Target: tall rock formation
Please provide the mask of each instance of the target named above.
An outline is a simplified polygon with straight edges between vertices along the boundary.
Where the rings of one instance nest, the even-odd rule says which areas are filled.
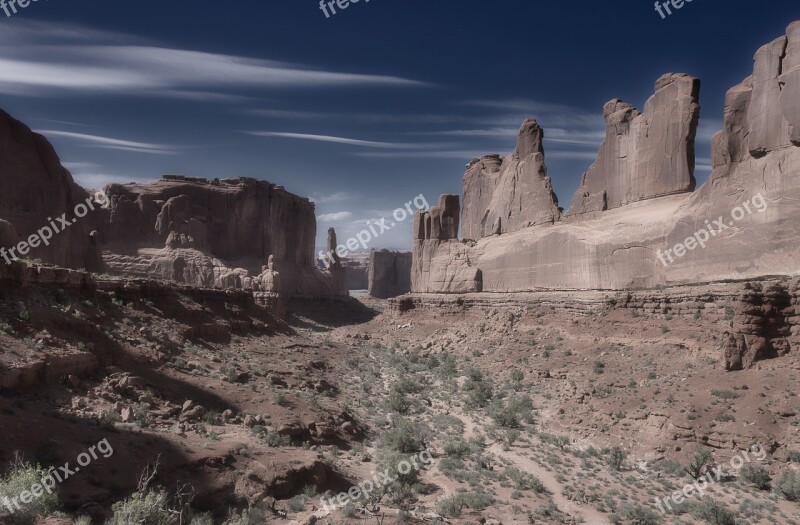
[[[597,160],[583,176],[583,180],[573,199],[568,216],[611,209],[635,202],[661,196],[693,191],[695,187],[694,169],[695,159],[694,143],[700,110],[699,100],[700,80],[685,74],[667,74],[658,79],[655,86],[655,93],[646,103],[644,113],[640,113],[635,107],[618,99],[610,100],[604,107],[604,115],[607,127],[605,142],[601,145]]]
[[[610,131],[595,163],[576,197],[569,219],[483,238],[474,242],[458,242],[452,235],[445,240],[428,234],[432,229],[422,227],[423,214],[415,227],[412,291],[421,293],[512,292],[543,290],[618,290],[653,287],[658,285],[754,279],[774,275],[797,276],[800,254],[800,21],[790,25],[786,35],[761,48],[755,55],[754,74],[727,93],[723,130],[713,138],[713,173],[698,191],[691,193],[694,131],[697,123],[697,81],[684,75],[666,75],[658,83],[643,115],[616,100],[604,107]],[[729,361],[762,353],[745,332],[730,335]],[[798,316],[796,306],[788,305],[780,316]]]
[[[61,231],[53,234],[47,245],[41,244],[23,256],[29,259],[39,259],[45,262],[65,267],[98,271],[102,269],[102,262],[97,244],[92,236],[91,221],[97,210],[90,210],[82,219],[74,215],[75,207],[90,198],[89,193],[75,183],[70,173],[61,165],[60,160],[51,144],[42,136],[32,132],[29,127],[0,109],[0,220],[9,224],[0,227],[3,243],[2,247],[8,249],[12,240],[24,241],[65,213],[69,226],[56,223]]]
[[[561,214],[546,168],[542,143],[544,134],[542,129],[535,120],[526,120],[520,128],[517,146],[511,155],[503,159],[498,155],[490,155],[474,160],[468,165],[463,182],[462,238],[476,240],[491,235],[516,231],[522,228],[539,224],[551,224],[560,219]]]
[[[386,299],[399,296],[411,291],[411,284],[412,253],[383,250],[372,250],[370,254],[369,267],[369,296]]]
[[[212,180],[166,175],[163,180],[144,184],[109,185],[105,189],[111,203],[106,219],[100,226],[105,259],[110,271],[124,275],[159,278],[204,287],[237,288],[276,292],[279,284],[281,293],[309,295],[344,295],[343,275],[320,271],[314,267],[314,246],[316,227],[314,204],[305,198],[294,195],[271,183],[247,178]]]
[[[467,245],[458,241],[459,217],[460,208],[458,195],[441,195],[437,204],[426,211],[419,210],[415,215],[413,225],[413,260],[411,274],[412,291],[439,291],[451,293],[481,292],[482,287],[480,270],[474,267],[467,255]]]

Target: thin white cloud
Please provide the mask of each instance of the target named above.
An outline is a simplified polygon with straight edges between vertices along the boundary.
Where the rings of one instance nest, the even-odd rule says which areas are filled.
[[[703,143],[710,144],[713,136],[723,128],[723,121],[716,119],[701,119],[698,126],[696,140],[699,143]]]
[[[295,139],[349,145],[372,148],[397,149],[411,148],[420,146],[416,144],[372,141],[335,136],[297,133],[283,132],[253,131],[248,131],[244,133],[256,136],[265,137],[271,137]]]
[[[85,37],[81,28],[50,23],[29,24],[14,30],[14,45],[0,46],[0,93],[23,96],[37,96],[97,93],[177,97],[198,100],[222,100],[248,89],[264,89],[370,86],[416,87],[429,85],[419,81],[388,75],[360,74],[319,69],[305,65],[192,50],[176,49],[143,43],[127,36],[86,30],[94,39]],[[8,35],[3,35],[0,42],[8,42]]]
[[[589,151],[550,151],[545,153],[546,159],[571,160],[586,160],[595,161],[597,157],[597,152]]]
[[[415,151],[393,152],[359,152],[351,154],[354,156],[366,158],[408,159],[425,158],[433,158],[460,159],[466,162],[482,155],[475,150],[471,151],[463,150],[461,151]]]
[[[156,154],[175,154],[173,148],[163,145],[125,140],[108,137],[66,131],[54,130],[36,130],[37,132],[49,137],[61,137],[76,140],[90,146],[143,153]]]
[[[340,202],[344,202],[352,200],[358,198],[358,195],[349,192],[341,191],[332,194],[326,195],[315,193],[311,200],[316,203],[320,204],[327,203]]]
[[[348,211],[341,212],[331,213],[319,215],[317,218],[318,222],[323,223],[331,223],[340,222],[348,219],[352,217],[352,213]]]
[[[66,168],[71,171],[75,170],[79,170],[96,169],[102,167],[98,164],[93,162],[62,162],[62,166]]]

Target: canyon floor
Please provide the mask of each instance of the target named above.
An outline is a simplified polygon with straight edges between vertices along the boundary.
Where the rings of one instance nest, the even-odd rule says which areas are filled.
[[[723,364],[722,335],[737,313],[733,307],[715,307],[713,314],[688,316],[680,311],[625,308],[578,294],[520,294],[496,301],[482,294],[458,298],[443,296],[383,301],[361,297],[324,304],[297,301],[278,307],[259,304],[248,294],[99,279],[97,289],[38,285],[5,290],[0,299],[0,460],[4,465],[18,455],[43,467],[63,465],[105,438],[115,453],[92,462],[60,485],[60,512],[38,522],[69,525],[80,515],[102,524],[113,504],[135,493],[143,471],[155,472],[149,489],[184,494],[183,501],[196,510],[195,523],[223,523],[249,508],[248,517],[228,523],[555,523],[800,524],[795,477],[800,456],[798,384],[800,358],[794,353],[761,361],[748,370],[729,372]],[[705,467],[722,466],[725,473],[705,491],[705,499],[692,495],[663,515],[655,509],[655,498],[666,498],[692,481],[686,471],[701,451],[709,451]],[[387,470],[398,479],[365,498],[328,512],[322,502]],[[764,460],[749,459],[741,470],[729,465],[749,445],[761,445],[768,452]],[[407,456],[429,453],[433,461],[398,477],[397,466]]]

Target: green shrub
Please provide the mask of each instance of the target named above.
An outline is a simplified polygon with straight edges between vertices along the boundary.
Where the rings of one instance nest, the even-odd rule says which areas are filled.
[[[693,479],[697,479],[703,475],[711,464],[714,459],[710,450],[705,448],[698,451],[691,459],[689,465],[685,468],[685,472]]]
[[[712,390],[712,395],[713,395],[722,399],[730,400],[739,398],[739,394],[735,392],[728,390],[718,390],[714,389],[716,390]]]
[[[49,472],[37,466],[26,463],[17,458],[6,476],[0,479],[0,502],[5,498],[19,501],[20,494],[24,491],[30,491],[31,487],[40,482]],[[41,496],[33,499],[30,503],[26,504],[19,502],[21,509],[15,512],[8,520],[13,525],[30,525],[40,516],[44,517],[55,511],[58,506],[58,495],[45,493]]]
[[[709,525],[736,525],[736,514],[729,510],[721,503],[709,497],[704,497],[702,501],[693,505],[693,514],[699,519],[703,520]]]
[[[740,470],[740,478],[745,482],[754,486],[760,490],[769,490],[771,478],[768,470],[760,466],[746,465]]]
[[[214,525],[213,516],[209,513],[204,513],[193,516],[191,520],[190,525]]]
[[[628,453],[619,447],[615,447],[608,451],[608,455],[607,462],[609,466],[613,469],[617,471],[621,470],[628,455]]]
[[[427,431],[423,425],[414,423],[404,419],[398,420],[393,428],[385,432],[382,441],[389,448],[401,453],[415,453],[425,451],[425,443],[427,436]]]
[[[112,507],[113,516],[106,523],[106,525],[174,525],[174,517],[169,505],[169,498],[166,492],[162,490],[149,490],[142,492],[137,492],[123,501],[115,503]]]
[[[397,390],[392,390],[389,394],[386,401],[386,405],[389,410],[402,415],[408,414],[411,410],[413,406],[413,401],[407,397],[405,393]]]
[[[289,510],[296,512],[301,512],[305,508],[306,500],[303,495],[298,495],[289,500],[288,505]]]
[[[645,507],[639,506],[624,506],[620,512],[621,516],[629,523],[639,525],[656,525],[661,522],[661,518],[659,514]]]
[[[471,451],[470,445],[460,438],[451,438],[446,441],[444,445],[444,453],[449,457],[464,459]]]
[[[270,447],[276,448],[281,447],[286,447],[291,446],[292,442],[290,436],[287,436],[274,431],[266,433],[262,439],[264,444]]]
[[[454,518],[460,516],[463,507],[463,503],[457,495],[456,495],[440,500],[435,505],[436,513],[441,516]]]
[[[800,501],[800,473],[790,470],[784,472],[780,479],[776,482],[776,491],[786,499],[789,501],[796,502]]]
[[[513,481],[515,490],[532,490],[538,493],[545,493],[546,490],[540,479],[534,475],[523,472],[515,468],[510,468],[506,470],[506,475]]]

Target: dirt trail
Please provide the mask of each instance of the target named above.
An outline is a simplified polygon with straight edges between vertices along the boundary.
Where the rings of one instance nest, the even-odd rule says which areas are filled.
[[[553,474],[544,468],[537,462],[512,450],[505,451],[500,443],[495,442],[489,446],[487,450],[495,455],[513,463],[520,469],[538,477],[550,495],[553,502],[558,506],[559,510],[568,514],[574,518],[582,518],[584,523],[595,525],[611,525],[607,515],[595,509],[589,505],[580,505],[576,502],[568,499],[562,495],[562,487]],[[475,434],[476,423],[472,418],[454,409],[451,414],[461,419],[465,426],[465,438],[467,439]]]

